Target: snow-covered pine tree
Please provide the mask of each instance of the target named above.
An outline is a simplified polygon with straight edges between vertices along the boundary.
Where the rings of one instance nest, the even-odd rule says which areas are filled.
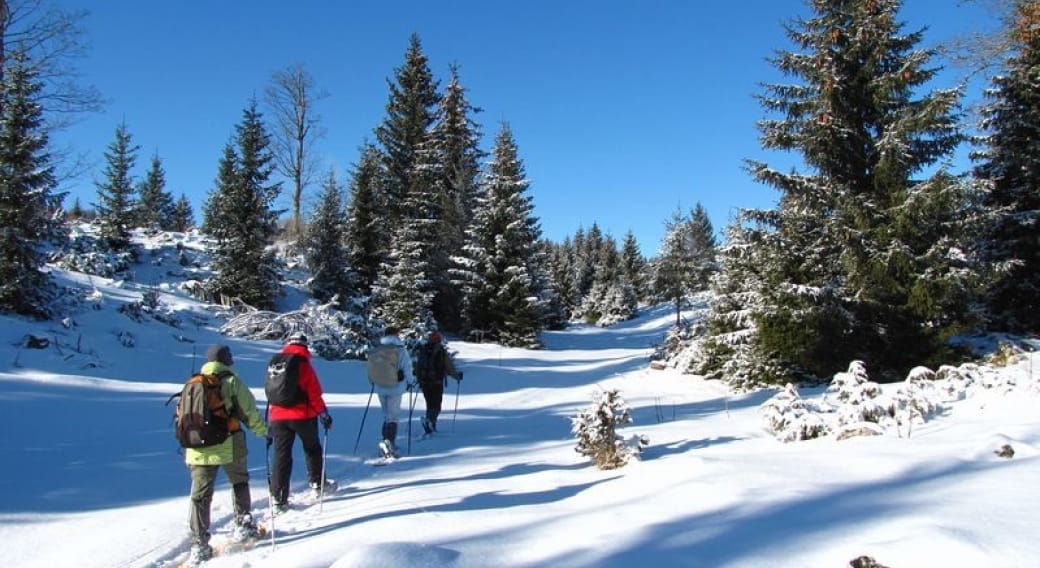
[[[175,203],[173,215],[170,221],[170,230],[180,232],[184,232],[195,226],[194,211],[186,195],[182,193],[180,197]]]
[[[772,227],[776,237],[759,241],[767,257],[758,271],[766,282],[759,297],[766,300],[755,315],[754,353],[788,367],[773,382],[832,375],[852,359],[864,360],[882,377],[894,378],[918,362],[950,356],[943,352],[948,335],[961,330],[967,314],[973,270],[963,252],[971,234],[963,208],[971,206],[963,185],[941,170],[923,179],[916,178],[950,155],[963,138],[958,128],[958,90],[933,89],[916,98],[937,73],[926,66],[935,52],[918,48],[923,32],[903,33],[897,18],[899,0],[813,2],[814,16],[791,24],[787,34],[801,51],[780,51],[773,63],[800,83],[769,84],[760,99],[765,109],[784,116],[759,122],[763,147],[799,153],[809,173],[777,171],[762,163],[748,162],[753,177],[781,190],[778,213],[753,212],[747,217]]]
[[[451,331],[458,331],[462,325],[461,310],[462,295],[460,283],[452,278],[453,258],[460,254],[465,243],[465,231],[472,216],[478,191],[480,163],[485,154],[479,147],[482,127],[471,117],[482,110],[468,102],[465,89],[460,82],[458,65],[451,65],[449,82],[441,99],[430,134],[439,165],[436,187],[440,211],[437,232],[438,241],[431,259],[431,276],[436,293],[433,305],[434,315],[442,328]]]
[[[511,130],[504,124],[496,139],[493,155],[484,179],[484,192],[479,202],[469,229],[463,264],[465,268],[464,302],[469,330],[482,331],[487,338],[512,346],[539,347],[538,333],[543,329],[540,291],[536,285],[542,281],[532,272],[537,269],[538,242],[541,232],[528,192],[528,183]]]
[[[274,255],[266,249],[275,237],[277,213],[270,207],[280,192],[280,183],[270,184],[269,179],[273,169],[268,137],[255,101],[253,99],[244,111],[242,120],[235,128],[235,140],[238,150],[230,143],[226,147],[219,166],[217,186],[209,195],[205,208],[204,231],[216,240],[212,251],[215,275],[207,284],[207,291],[214,296],[239,301],[259,309],[272,309],[275,299],[281,292],[278,284],[281,280]]]
[[[437,90],[438,86],[431,72],[418,35],[411,34],[403,65],[395,69],[394,81],[388,81],[390,91],[386,108],[386,117],[376,129],[376,137],[381,147],[384,166],[386,201],[381,204],[384,210],[385,221],[392,227],[396,227],[398,221],[404,213],[402,209],[412,186],[419,147],[427,143],[428,132],[435,119],[436,108],[440,100]]]
[[[0,300],[0,310],[41,318],[49,317],[51,312],[48,306],[52,285],[48,275],[41,270],[47,261],[40,248],[57,230],[53,221],[53,212],[60,209],[60,197],[53,193],[56,184],[50,157],[47,151],[48,139],[44,129],[42,110],[39,100],[41,85],[22,54],[14,52],[4,64],[3,81],[0,85],[0,228]]]
[[[992,326],[1000,330],[1031,333],[1040,332],[1040,242],[1037,237],[1040,220],[1040,1],[1018,3],[1010,35],[1016,53],[1006,62],[1006,74],[993,78],[993,88],[986,93],[991,102],[981,110],[982,126],[987,135],[981,138],[983,146],[973,157],[980,162],[973,174],[987,186],[983,201],[988,218],[983,241],[983,254],[992,265],[1005,267],[996,283],[988,292],[987,303],[993,319]]]
[[[594,397],[592,406],[578,413],[572,420],[572,432],[577,438],[576,452],[593,460],[599,469],[614,469],[624,466],[634,457],[638,455],[647,442],[645,437],[635,436],[631,442],[625,440],[616,430],[632,422],[630,408],[618,389],[601,389]]]
[[[648,299],[647,286],[649,267],[646,259],[643,255],[633,232],[629,230],[625,235],[622,245],[620,262],[621,266],[621,272],[636,293],[637,301]]]
[[[713,228],[703,207],[699,202],[688,215],[684,215],[677,209],[666,223],[666,232],[655,265],[655,276],[654,287],[658,295],[676,307],[676,325],[680,325],[681,309],[686,298],[693,293],[708,289],[710,276],[717,270],[715,262],[716,248],[716,241]]]
[[[305,257],[311,276],[309,287],[312,296],[321,303],[329,303],[334,297],[338,297],[337,307],[344,309],[348,306],[356,294],[352,284],[353,280],[349,265],[346,244],[346,216],[342,192],[335,178],[334,172],[330,171],[323,186],[322,192],[308,224],[302,243]]]
[[[385,196],[382,184],[384,178],[382,168],[382,156],[375,146],[368,144],[362,147],[359,160],[352,173],[349,190],[350,198],[347,214],[348,218],[346,238],[348,249],[348,262],[356,274],[358,291],[363,294],[370,294],[380,272],[380,267],[388,250],[390,241],[390,228],[382,211],[380,204],[384,202]]]
[[[130,233],[137,209],[136,194],[131,172],[136,162],[136,156],[139,146],[134,145],[126,125],[123,121],[116,129],[115,137],[104,154],[106,165],[103,180],[96,183],[98,201],[94,205],[99,226],[99,234],[109,248],[114,251],[125,251],[131,249]]]
[[[139,183],[137,191],[138,196],[137,211],[137,226],[141,227],[168,231],[173,229],[176,212],[176,207],[171,194],[166,191],[165,186],[166,182],[165,174],[160,157],[156,153],[152,158],[149,169],[144,180]]]

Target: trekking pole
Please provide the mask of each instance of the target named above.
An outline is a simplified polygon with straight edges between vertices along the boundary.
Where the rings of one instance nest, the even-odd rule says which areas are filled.
[[[410,404],[408,426],[408,456],[411,452],[412,432],[412,427],[413,413],[415,404],[416,396],[412,388],[409,388],[410,400]]]
[[[270,432],[268,432],[268,438],[265,442],[266,448],[266,470],[269,493],[269,515],[270,521],[269,530],[271,537],[272,552],[275,547],[275,514],[274,507],[275,495],[274,497],[271,481],[271,463],[270,452],[271,448],[270,437]],[[270,402],[265,407],[265,421],[269,426],[269,410]]]
[[[452,431],[454,434],[455,428],[455,423],[457,414],[459,395],[461,388],[461,378],[462,374],[460,372],[460,377],[457,381],[457,387],[454,407],[452,421]]]
[[[326,483],[326,468],[328,444],[329,428],[325,426],[324,431],[324,440],[322,461],[320,485],[319,496],[319,514],[323,509],[323,503],[324,491]]]
[[[373,383],[363,415],[356,442],[353,451],[352,455],[356,455],[357,450],[359,445],[364,425],[374,392],[375,385]]]

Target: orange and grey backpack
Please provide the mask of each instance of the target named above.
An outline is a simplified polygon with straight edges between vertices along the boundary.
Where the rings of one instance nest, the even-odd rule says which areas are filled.
[[[232,432],[238,430],[238,420],[228,412],[221,394],[221,384],[224,377],[219,375],[196,373],[189,378],[184,385],[181,392],[171,396],[167,404],[175,398],[179,398],[174,414],[175,436],[183,448],[201,448],[217,445],[225,441]]]

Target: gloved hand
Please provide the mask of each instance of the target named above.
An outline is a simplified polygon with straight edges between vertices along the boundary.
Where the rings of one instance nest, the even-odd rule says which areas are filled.
[[[324,429],[327,430],[331,429],[333,421],[332,417],[330,415],[327,410],[318,415]]]
[[[456,377],[456,380],[459,381],[463,380],[463,372],[461,371],[459,371]]]
[[[400,382],[404,381],[405,377],[404,375],[404,371],[398,368],[397,373],[398,382]]]
[[[267,436],[266,437],[266,447],[269,448],[270,448],[273,443],[273,438],[269,435]]]
[[[417,383],[415,382],[409,382],[406,387],[407,391],[411,392],[412,391],[417,388]]]

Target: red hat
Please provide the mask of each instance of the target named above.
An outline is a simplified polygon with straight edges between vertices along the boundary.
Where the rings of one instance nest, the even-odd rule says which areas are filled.
[[[435,343],[440,343],[442,340],[442,336],[439,331],[430,332],[428,338],[430,342]]]

